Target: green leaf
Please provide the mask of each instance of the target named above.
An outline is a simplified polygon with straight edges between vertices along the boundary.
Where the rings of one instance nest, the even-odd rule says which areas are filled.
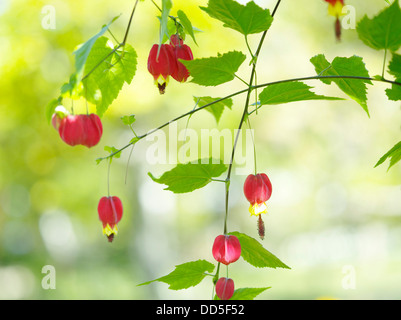
[[[396,78],[399,79],[401,79],[401,55],[399,55],[395,53],[393,53],[393,55],[392,59],[389,64],[389,68],[388,72]]]
[[[388,170],[394,165],[401,160],[401,141],[400,141],[391,149],[384,155],[380,158],[380,160],[376,163],[375,167],[379,166],[380,165],[385,162],[389,157],[390,159],[390,163],[388,169]]]
[[[46,119],[50,125],[50,123],[52,118],[53,113],[54,113],[57,106],[61,104],[61,98],[57,98],[59,99],[54,99],[49,102],[46,108],[46,112],[45,113]]]
[[[273,20],[268,9],[263,9],[257,5],[252,1],[248,2],[245,6],[233,0],[209,0],[207,7],[199,7],[212,17],[223,22],[224,26],[235,30],[245,35],[258,33],[269,29]]]
[[[234,79],[234,75],[247,57],[241,52],[236,51],[232,51],[216,57],[205,58],[190,60],[180,60],[187,68],[192,78],[191,82],[205,86],[216,86]]]
[[[229,235],[235,235],[239,239],[241,246],[241,254],[242,258],[250,264],[261,269],[266,267],[271,268],[283,268],[290,269],[287,265],[282,262],[275,256],[263,247],[258,241],[251,237],[245,234],[238,232],[230,232]]]
[[[124,124],[129,126],[133,124],[136,121],[135,116],[136,115],[128,115],[130,116],[125,116],[121,117],[121,119],[123,123]]]
[[[84,89],[85,98],[96,105],[97,109],[97,114],[101,117],[107,110],[110,105],[117,97],[124,84],[125,83],[130,84],[136,71],[137,59],[137,55],[135,51],[131,46],[127,44],[123,47],[124,51],[120,50],[116,50],[110,46],[108,37],[100,37],[93,46],[92,50],[87,60],[85,68],[86,74],[90,73],[89,77],[84,80]]]
[[[343,57],[336,57],[331,64],[328,62],[323,54],[318,54],[310,60],[315,67],[316,72],[321,76],[350,76],[369,77],[369,74],[361,57],[353,56],[349,58]],[[366,84],[372,84],[371,80],[349,79],[344,78],[342,79],[336,79],[320,78],[321,81],[326,84],[336,83],[339,88],[352,99],[359,103],[369,116],[369,113],[367,103],[367,88]]]
[[[198,284],[203,280],[206,275],[206,272],[210,273],[214,271],[215,265],[205,260],[196,260],[198,261],[189,262],[176,266],[174,271],[165,276],[146,282],[140,284],[137,286],[146,285],[156,281],[167,283],[169,285],[169,289],[173,290],[177,290],[186,289],[192,286],[196,286]]]
[[[75,54],[75,64],[78,82],[78,84],[81,80],[83,75],[83,71],[88,57],[91,51],[93,46],[98,39],[107,31],[109,27],[113,22],[119,18],[119,16],[115,16],[107,25],[103,26],[101,30],[95,35],[83,44],[76,50],[72,53]]]
[[[204,109],[212,113],[215,118],[217,123],[218,123],[220,119],[225,107],[229,108],[230,110],[232,107],[233,103],[232,99],[227,99],[220,101],[209,106]],[[209,96],[205,96],[203,97],[194,97],[194,102],[198,103],[198,107],[202,107],[215,101],[221,99],[219,98],[213,98]]]
[[[370,19],[366,16],[357,24],[357,31],[360,39],[367,45],[376,50],[384,49],[388,49],[396,52],[401,45],[401,11],[399,5],[399,1],[395,0],[392,5],[389,6],[372,19]]]
[[[235,290],[233,296],[229,299],[232,300],[252,300],[256,298],[256,296],[257,296],[266,290],[272,288],[270,287],[265,287],[263,288],[239,288]]]
[[[121,151],[120,151],[116,148],[112,146],[105,146],[104,149],[105,151],[111,153],[109,154],[114,154],[113,157],[116,158],[120,158],[121,154]]]
[[[164,190],[169,190],[175,193],[181,193],[192,192],[192,191],[203,187],[212,181],[212,178],[218,177],[227,170],[227,166],[222,163],[221,160],[211,159],[198,159],[198,163],[179,164],[171,170],[166,172],[159,178],[155,178],[150,172],[148,173],[152,180],[158,183],[167,185],[168,187]]]
[[[160,22],[160,45],[163,41],[164,36],[165,36],[169,37],[168,28],[168,24],[169,16],[171,9],[173,5],[171,0],[162,0],[162,12]]]
[[[270,85],[263,90],[259,96],[261,106],[262,105],[271,105],[291,102],[307,100],[345,100],[341,98],[318,95],[310,91],[311,87],[301,82],[284,82],[286,83],[281,83]]]
[[[401,99],[401,78],[399,79],[397,79],[396,82],[400,83],[399,85],[393,84],[392,85],[391,90],[390,88],[385,90],[389,100],[394,101],[400,101]]]
[[[177,13],[178,18],[186,33],[189,34],[195,43],[196,44],[197,44],[194,33],[193,27],[191,22],[187,16],[182,10],[178,10]]]

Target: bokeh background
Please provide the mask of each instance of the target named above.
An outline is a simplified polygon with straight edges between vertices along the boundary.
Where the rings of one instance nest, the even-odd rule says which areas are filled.
[[[122,115],[136,114],[135,131],[142,134],[193,108],[193,96],[222,97],[245,87],[238,80],[213,88],[170,82],[165,95],[160,96],[146,67],[147,55],[152,44],[158,42],[158,12],[149,0],[139,3],[128,40],[138,53],[138,70],[130,86],[126,85],[103,118],[104,134],[99,145],[91,149],[67,146],[45,119],[45,107],[51,99],[58,97],[60,88],[74,71],[73,49],[93,35],[114,16],[122,14],[110,29],[118,39],[122,39],[134,0],[58,1],[0,0],[0,299],[210,299],[212,289],[211,279],[207,277],[198,287],[171,292],[166,284],[157,282],[147,286],[136,286],[141,283],[167,274],[178,264],[199,259],[214,261],[211,252],[212,240],[223,231],[224,185],[216,182],[190,194],[175,195],[152,181],[146,173],[151,172],[156,176],[171,168],[173,164],[151,164],[146,155],[153,141],[140,141],[129,158],[129,150],[111,164],[110,191],[122,199],[125,211],[115,240],[111,245],[102,233],[97,214],[97,201],[107,193],[107,163],[96,164],[95,159],[105,155],[104,146],[122,147],[132,138],[132,132],[119,120]],[[370,119],[355,101],[312,101],[265,107],[251,119],[257,150],[258,171],[268,173],[274,188],[265,222],[268,234],[262,244],[293,269],[257,269],[240,260],[228,269],[238,288],[272,286],[257,299],[399,299],[401,295],[401,164],[387,172],[388,162],[377,168],[373,168],[378,159],[400,140],[401,111],[399,102],[389,102],[384,92],[386,85],[377,83],[368,90]],[[327,3],[319,0],[283,0],[264,45],[258,63],[258,83],[315,74],[309,58],[322,52],[330,62],[336,56],[362,55],[371,76],[381,73],[384,53],[367,48],[358,38],[355,29],[343,30],[343,42],[337,43],[334,36],[334,19],[327,14]],[[200,9],[207,1],[175,0],[172,14],[182,8],[201,32],[197,34],[198,47],[188,38],[195,57],[206,57],[236,49],[247,53],[247,61],[237,73],[246,80],[249,76],[249,56],[242,36],[211,19]],[[248,214],[248,204],[242,194],[244,173],[253,171],[253,162],[245,166],[239,163],[235,168],[231,185],[229,231],[238,230],[257,238],[256,220]],[[225,110],[219,125],[208,112],[199,112],[190,119],[188,127],[197,130],[204,128],[236,129],[243,107],[245,96],[236,96],[232,110]],[[355,9],[357,22],[366,14],[371,17],[387,5],[384,1],[348,0]],[[42,268],[47,265],[55,266],[56,274],[56,289],[42,289]],[[43,29],[44,9],[47,4],[55,9],[56,29]],[[345,96],[334,86],[325,86],[315,81],[310,83],[319,94]],[[276,0],[257,0],[258,5],[273,10]],[[75,112],[84,113],[86,106],[84,100],[74,101]],[[249,40],[252,48],[256,48],[260,36],[252,35]],[[184,119],[178,123],[178,130],[185,128],[188,122]],[[237,151],[253,153],[249,146]],[[65,106],[70,109],[71,101],[65,100]],[[173,134],[165,129],[166,138]]]

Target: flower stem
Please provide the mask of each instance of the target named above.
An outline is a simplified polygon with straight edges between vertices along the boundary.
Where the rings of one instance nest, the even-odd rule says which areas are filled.
[[[240,122],[238,126],[238,130],[235,139],[231,155],[230,163],[228,168],[226,188],[225,207],[224,232],[227,233],[228,208],[229,196],[229,188],[234,158],[239,136],[245,118],[248,114],[248,108],[250,100],[251,92],[257,86],[252,87],[256,71],[257,58],[259,55],[264,41],[268,30],[263,32],[263,33],[258,45],[255,55],[256,58],[253,63],[251,74],[249,82],[249,87],[247,90],[247,94],[243,112],[241,118]],[[274,9],[272,13],[273,18],[282,0],[278,0]]]
[[[390,80],[359,76],[345,76],[341,75],[325,76],[321,76],[317,75],[315,76],[301,77],[282,80],[256,85],[249,88],[241,90],[207,104],[183,114],[163,124],[156,128],[151,130],[144,134],[137,137],[135,143],[144,138],[183,118],[184,118],[219,102],[223,101],[238,95],[248,92],[249,89],[253,90],[255,89],[262,88],[281,83],[303,81],[309,80],[332,79],[351,79],[369,81],[380,82],[394,85],[401,86],[401,82],[398,82]],[[115,152],[107,156],[102,158],[98,158],[97,160],[104,160],[109,158],[126,149],[134,143],[130,142]],[[257,111],[261,106],[256,106],[254,110],[248,112],[248,116]]]

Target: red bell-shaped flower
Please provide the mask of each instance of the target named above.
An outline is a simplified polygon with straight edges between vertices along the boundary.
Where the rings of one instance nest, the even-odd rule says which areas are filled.
[[[177,59],[175,58],[174,47],[168,44],[162,44],[159,51],[159,45],[154,44],[151,49],[148,58],[148,71],[153,75],[155,83],[159,90],[160,94],[164,94],[166,86],[169,80],[169,76],[177,72]]]
[[[123,212],[123,208],[121,200],[115,196],[110,197],[102,197],[99,202],[98,207],[98,212],[99,218],[103,225],[103,232],[107,237],[109,242],[112,242],[114,238],[114,235],[118,233],[117,224],[121,219]]]
[[[271,196],[272,192],[272,185],[267,175],[263,173],[261,174],[255,174],[257,175],[250,174],[246,179],[244,185],[244,192],[245,196],[250,203],[249,212],[253,215],[259,215],[267,212],[267,207],[265,203]]]
[[[191,50],[189,46],[184,44],[182,39],[176,34],[175,34],[170,37],[170,43],[174,48],[175,58],[176,56],[177,62],[177,68],[176,72],[172,73],[171,75],[176,81],[181,82],[185,82],[189,76],[189,72],[187,69],[178,59],[187,60],[193,60],[193,55]]]
[[[189,46],[183,44],[175,47],[175,56],[177,60],[177,69],[175,73],[172,73],[172,76],[176,81],[181,82],[185,82],[189,76],[190,75],[188,69],[186,68],[182,62],[178,61],[178,59],[187,60],[193,60],[193,55],[191,50]]]
[[[218,235],[215,239],[212,249],[212,253],[215,260],[224,264],[227,265],[238,260],[241,255],[241,246],[239,241],[237,237],[233,235]]]
[[[59,134],[63,141],[72,146],[79,145],[83,145],[89,148],[97,145],[101,138],[103,130],[102,124],[100,118],[95,114],[86,115],[85,113],[80,115],[69,115],[62,119],[60,122],[58,130],[59,130]]]
[[[230,278],[221,277],[216,283],[216,295],[222,300],[228,300],[233,296],[234,292],[234,281]]]

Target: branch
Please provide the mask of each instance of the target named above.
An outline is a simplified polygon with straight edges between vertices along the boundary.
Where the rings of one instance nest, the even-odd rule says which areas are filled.
[[[321,76],[312,76],[288,79],[265,83],[254,86],[250,86],[249,88],[241,90],[202,106],[196,109],[193,109],[153,129],[142,135],[136,137],[135,141],[127,144],[113,153],[105,157],[99,158],[96,160],[105,160],[117,154],[146,137],[152,134],[181,119],[191,115],[199,111],[204,109],[217,103],[241,94],[246,93],[251,89],[252,90],[259,88],[269,87],[268,86],[282,83],[291,82],[310,80],[331,79],[346,79],[367,80],[391,84],[397,85],[401,86],[401,83],[385,79],[380,79],[367,77],[334,75],[332,76]],[[249,115],[256,111],[259,107],[247,113]],[[242,121],[241,126],[242,128]]]
[[[115,53],[120,48],[125,46],[128,36],[135,11],[139,0],[136,0],[135,4],[131,13],[131,14],[125,33],[123,41],[103,58],[84,76],[82,77],[81,81],[83,81],[93,73],[107,58]]]

